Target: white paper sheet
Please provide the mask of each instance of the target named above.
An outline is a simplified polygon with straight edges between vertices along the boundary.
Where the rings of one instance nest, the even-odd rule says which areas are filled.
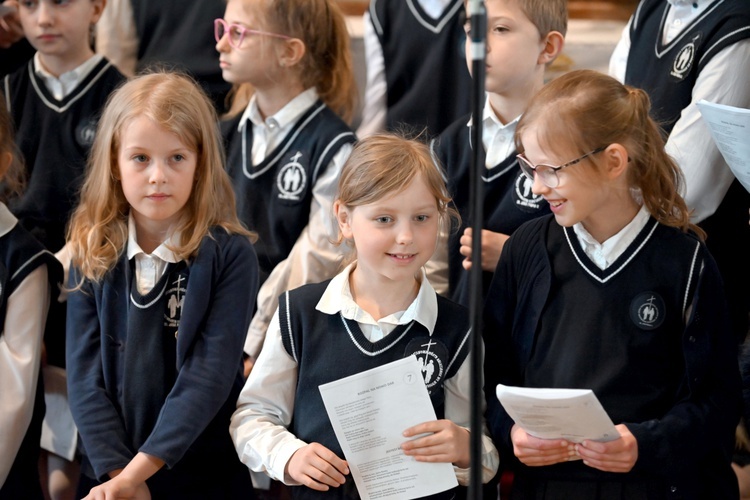
[[[337,438],[342,448],[362,500],[399,499],[418,498],[454,488],[458,484],[451,463],[420,463],[402,453],[400,446],[405,440],[401,432],[414,425],[437,419],[421,374],[421,365],[414,355],[346,378],[319,386],[321,395]]]
[[[513,387],[499,384],[496,389],[497,397],[510,417],[530,435],[544,439],[565,439],[571,442],[579,443],[585,440],[602,441],[609,441],[619,438],[619,434],[611,420],[592,391],[587,389],[548,389]]]
[[[703,119],[706,123],[718,148],[731,170],[746,190],[750,191],[750,110],[741,108],[711,103],[702,99],[697,104]]]

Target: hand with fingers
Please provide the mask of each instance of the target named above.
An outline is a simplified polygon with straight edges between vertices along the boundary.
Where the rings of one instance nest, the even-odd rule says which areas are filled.
[[[518,425],[514,425],[511,430],[511,438],[515,456],[523,463],[529,466],[544,466],[572,460],[577,458],[574,445],[563,439],[541,439],[530,435]]]
[[[482,270],[490,272],[494,272],[497,266],[503,247],[509,236],[504,234],[483,229],[481,233],[481,248]],[[473,232],[471,227],[465,229],[463,234],[460,239],[460,246],[459,253],[465,257],[462,265],[467,270],[471,269],[472,238]]]
[[[0,2],[0,48],[4,49],[9,47],[18,41],[23,38],[24,34],[17,11],[18,3],[14,0],[9,0],[4,2]]]
[[[576,452],[583,460],[586,465],[603,471],[612,472],[628,472],[632,469],[636,462],[638,457],[638,445],[635,437],[624,424],[620,424],[615,427],[620,434],[620,438],[612,441],[606,442],[584,441],[576,446]]]
[[[470,434],[468,430],[455,424],[449,420],[438,420],[422,423],[407,429],[403,432],[404,437],[409,438],[423,434],[429,434],[406,442],[401,445],[401,449],[406,455],[414,457],[416,461],[429,462],[442,462],[451,463],[460,468],[468,468],[470,463],[469,438]]]
[[[332,487],[338,487],[344,483],[349,472],[348,464],[329,449],[318,443],[311,443],[296,451],[292,456],[286,466],[286,474],[297,482],[317,491],[327,491]]]
[[[84,499],[85,500],[151,500],[151,494],[145,482],[135,483],[122,479],[114,478],[92,489]]]

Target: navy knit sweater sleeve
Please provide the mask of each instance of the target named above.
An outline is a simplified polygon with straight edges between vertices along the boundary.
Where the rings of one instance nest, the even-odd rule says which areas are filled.
[[[68,380],[71,408],[89,458],[98,477],[105,478],[108,472],[126,465],[135,453],[139,451],[158,457],[170,468],[176,464],[211,422],[223,406],[235,403],[228,401],[233,386],[240,376],[242,349],[258,287],[258,264],[252,245],[246,238],[217,230],[204,239],[197,255],[189,264],[190,274],[177,337],[176,356],[177,377],[160,411],[158,419],[149,437],[139,450],[131,449],[129,437],[123,428],[121,415],[129,410],[120,404],[122,375],[108,350],[115,349],[127,326],[126,313],[129,299],[127,278],[110,274],[102,282],[70,294],[68,309]],[[128,264],[123,257],[114,272],[124,274]]]

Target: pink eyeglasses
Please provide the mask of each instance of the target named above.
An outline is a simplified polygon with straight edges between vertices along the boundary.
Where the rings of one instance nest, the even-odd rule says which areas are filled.
[[[214,20],[215,39],[217,43],[223,38],[225,34],[229,35],[228,39],[229,43],[233,48],[240,49],[245,39],[246,34],[257,35],[262,35],[285,39],[290,39],[291,37],[285,35],[257,30],[246,28],[238,24],[229,24],[224,19],[218,18]]]

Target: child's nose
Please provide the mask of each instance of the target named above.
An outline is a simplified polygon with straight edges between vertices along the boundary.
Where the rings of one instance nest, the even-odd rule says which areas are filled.
[[[48,4],[48,2],[39,2],[37,9],[37,19],[39,25],[47,25],[51,24],[54,17],[54,12],[53,7]]]
[[[541,180],[541,176],[535,172],[534,175],[532,185],[532,193],[536,195],[541,195],[547,192],[550,188]]]
[[[406,244],[411,243],[413,237],[413,233],[412,229],[411,224],[407,223],[403,223],[399,225],[397,237],[397,242],[401,244]]]
[[[163,162],[156,161],[152,166],[149,178],[149,182],[152,184],[161,184],[166,183],[167,179],[166,173],[165,171],[166,167],[161,163]]]

